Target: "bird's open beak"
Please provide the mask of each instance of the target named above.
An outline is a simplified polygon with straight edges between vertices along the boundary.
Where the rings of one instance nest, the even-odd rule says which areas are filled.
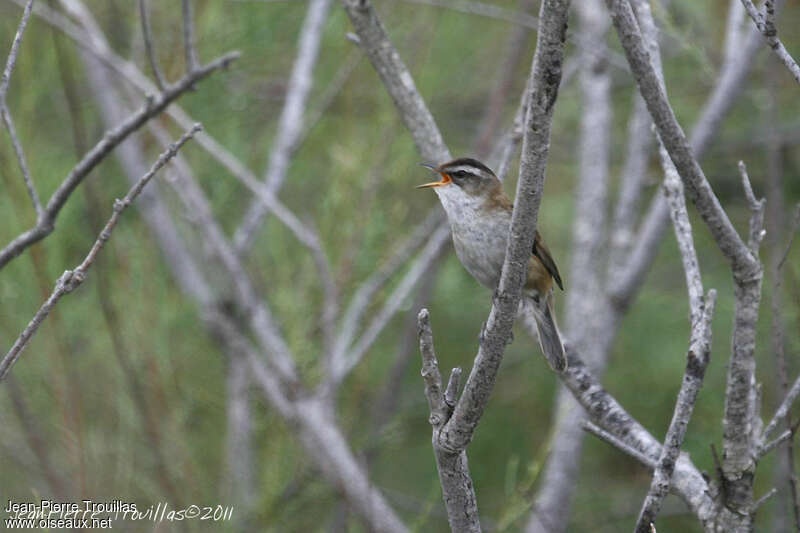
[[[440,187],[447,184],[451,183],[450,176],[446,174],[438,171],[437,167],[433,165],[425,163],[419,164],[424,167],[428,168],[435,172],[437,172],[442,176],[442,180],[437,182],[431,182],[416,186],[417,189],[425,188],[429,188]]]

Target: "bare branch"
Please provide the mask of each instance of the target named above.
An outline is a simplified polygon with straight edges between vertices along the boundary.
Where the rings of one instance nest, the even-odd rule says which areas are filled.
[[[301,30],[297,55],[293,65],[286,91],[286,98],[279,120],[277,132],[271,147],[268,165],[264,179],[267,191],[276,196],[287,176],[291,156],[303,130],[305,110],[309,92],[313,83],[313,71],[316,65],[321,39],[331,0],[311,0]],[[248,250],[267,210],[261,202],[254,201],[248,209],[234,236],[236,251],[241,254]]]
[[[442,381],[434,348],[432,330],[430,324],[430,317],[427,309],[421,309],[417,317],[420,352],[422,357],[422,368],[421,373],[425,386],[425,395],[427,399],[430,412],[429,422],[435,427],[439,426],[450,417],[442,388]]]
[[[369,0],[341,0],[359,38],[360,45],[379,75],[400,113],[402,119],[413,137],[417,150],[426,161],[439,163],[451,159],[450,153],[445,144],[433,118],[424,101],[418,92],[412,77],[386,33]]]
[[[144,106],[115,128],[106,132],[102,139],[92,148],[70,172],[51,196],[36,226],[21,234],[0,250],[0,269],[28,247],[51,233],[54,229],[57,216],[71,194],[82,181],[116,146],[150,119],[159,114],[173,101],[189,89],[198,81],[203,79],[220,68],[224,68],[239,56],[238,52],[232,52],[221,57],[187,75],[158,96],[149,98]]]
[[[594,435],[600,439],[617,448],[624,453],[635,459],[644,466],[652,470],[656,469],[657,461],[648,455],[631,446],[622,440],[590,421],[584,420],[581,424],[582,429]]]
[[[741,0],[729,0],[729,6],[727,15],[724,45],[724,62],[728,63],[737,59],[740,53],[741,44],[744,30],[743,25],[745,18],[745,12]]]
[[[754,194],[746,168],[744,161],[739,161],[738,166],[746,198],[751,211],[748,245],[752,253],[757,256],[759,248],[765,234],[764,225],[765,199],[757,200]]]
[[[776,429],[778,425],[786,416],[791,408],[792,404],[800,393],[800,377],[798,377],[793,384],[791,388],[763,431],[762,434],[762,440],[769,438],[770,434]]]
[[[628,2],[621,0],[605,0],[612,14],[612,20],[618,33],[630,65],[660,136],[687,189],[688,194],[709,228],[720,249],[733,267],[735,276],[739,279],[750,279],[760,270],[759,264],[736,231],[712,190],[701,169],[667,99],[662,82],[643,41],[636,18]]]
[[[451,451],[464,450],[472,438],[493,387],[519,305],[521,290],[530,254],[540,203],[549,146],[552,114],[560,82],[569,1],[557,0],[542,1],[536,51],[531,72],[529,107],[526,114],[521,165],[506,255],[499,284],[473,367],[453,416],[440,433],[439,446]]]
[[[348,352],[343,352],[331,360],[331,373],[329,377],[331,383],[335,384],[341,382],[363,358],[394,315],[398,311],[430,265],[441,252],[450,235],[449,228],[445,224],[436,230],[397,287],[387,299],[386,303],[383,307],[375,316],[356,343]],[[342,342],[341,335],[337,343]]]
[[[157,85],[160,91],[164,91],[167,85],[163,74],[160,69],[156,53],[154,46],[150,23],[149,11],[147,5],[147,0],[139,0],[139,9],[144,43],[149,63]]]
[[[755,459],[758,461],[775,448],[788,441],[792,438],[794,432],[790,429],[787,429],[780,435],[771,441],[767,442],[760,446],[758,448]]]
[[[182,0],[183,35],[186,72],[190,73],[195,71],[198,65],[195,47],[194,28],[194,20],[192,0]]]
[[[694,328],[703,313],[703,288],[698,259],[694,245],[692,234],[692,230],[685,203],[683,185],[678,174],[663,145],[659,142],[659,152],[662,168],[665,174],[664,183],[664,193],[670,209],[670,214],[684,269],[688,292],[690,315],[690,325]]]
[[[453,408],[447,403],[448,394],[454,394],[452,389],[457,387],[457,380],[461,370],[453,371],[446,391],[443,395],[441,377],[434,349],[428,309],[422,309],[418,315],[419,337],[420,350],[422,358],[422,375],[425,385],[425,392],[430,411],[429,421],[433,428],[432,442],[449,523],[453,532],[479,533],[481,529],[474,487],[469,473],[466,452],[462,450],[454,452],[442,448],[439,443],[439,433],[450,417]]]
[[[705,306],[697,310],[700,314],[697,322],[692,325],[692,337],[687,357],[687,364],[671,422],[666,434],[660,455],[647,496],[644,501],[635,529],[635,533],[648,533],[669,490],[673,473],[693,410],[701,387],[710,356],[712,332],[711,327],[716,297],[716,291],[712,288],[705,299]]]
[[[362,318],[376,295],[385,285],[396,271],[406,263],[412,254],[426,243],[435,232],[444,222],[444,212],[437,208],[431,211],[428,215],[398,247],[394,253],[359,286],[345,312],[339,330],[339,334],[330,358],[335,361],[344,357],[344,353],[350,346],[357,333]]]
[[[624,443],[650,458],[645,464],[651,463],[655,465],[662,453],[662,445],[624,409],[603,387],[597,379],[588,369],[585,363],[568,342],[565,346],[569,360],[569,365],[566,371],[559,376],[594,423]],[[701,474],[684,454],[677,458],[671,487],[689,506],[701,522],[706,526],[712,523],[718,511],[716,503],[711,496],[708,485]]]
[[[161,155],[148,172],[131,188],[123,199],[115,201],[113,212],[108,221],[84,260],[73,270],[67,270],[57,281],[54,290],[23,331],[9,351],[0,363],[0,382],[4,379],[44,320],[62,296],[75,290],[84,280],[97,255],[108,240],[122,213],[136,198],[154,175],[175,156],[180,148],[202,127],[197,123],[192,129],[187,132]]]
[[[225,269],[234,289],[233,293],[227,296],[231,298],[249,322],[251,328],[261,347],[268,356],[270,367],[284,382],[294,387],[300,386],[292,354],[285,340],[280,333],[277,323],[266,303],[258,297],[258,292],[253,284],[247,271],[214,217],[207,197],[194,179],[188,166],[179,156],[175,161],[176,172],[173,180],[168,181],[175,191],[187,212],[191,213],[196,224],[213,255]],[[160,141],[164,143],[166,134],[153,124],[150,128]]]
[[[444,8],[453,10],[468,14],[476,15],[530,28],[535,30],[538,26],[538,21],[536,17],[522,11],[508,9],[485,2],[469,0],[402,0],[408,3],[420,4]]]
[[[450,409],[454,408],[458,398],[462,369],[459,367],[454,367],[451,371],[444,397],[445,402]]]
[[[773,487],[766,493],[761,497],[753,503],[753,512],[756,512],[766,501],[777,493],[777,488]]]
[[[743,39],[744,44],[737,40],[737,54],[723,64],[716,82],[693,127],[690,140],[692,151],[698,159],[706,152],[723,119],[740,93],[747,75],[759,48],[760,35],[754,27],[750,27]],[[617,308],[624,310],[629,305],[656,255],[655,251],[661,242],[669,218],[669,210],[663,195],[659,191],[652,201],[636,238],[626,267],[616,274],[609,288],[611,298]],[[637,0],[634,4],[639,20],[649,13],[649,9],[639,9],[648,5],[644,0]],[[726,40],[734,38],[729,35]]]
[[[650,132],[652,124],[645,102],[637,92],[634,96],[633,110],[628,122],[627,150],[620,178],[618,198],[615,206],[611,233],[608,278],[614,278],[624,266],[634,242],[635,231],[641,195],[647,176],[647,169],[653,138]]]
[[[789,230],[789,241],[781,258],[776,265],[776,269],[780,272],[788,256],[796,235],[800,230],[800,203],[798,203],[796,207],[791,226]]]
[[[611,137],[606,133],[612,129],[611,80],[607,59],[589,49],[605,47],[610,24],[606,10],[601,0],[583,0],[575,4],[578,21],[577,32],[581,34],[585,46],[580,48],[577,57],[581,115],[577,155],[579,164],[579,171],[574,193],[574,214],[572,218],[572,236],[565,315],[566,335],[579,349],[593,369],[599,370],[604,366],[605,344],[601,339],[609,329],[603,322],[608,315],[601,278],[607,247],[607,209],[608,205]],[[579,463],[584,437],[579,425],[585,414],[562,385],[555,396],[555,412],[560,414],[555,420],[550,448],[525,531],[529,533],[561,533],[568,530],[568,519],[580,472]],[[529,305],[525,313],[531,313]]]
[[[765,0],[764,7],[765,13],[759,12],[751,0],[741,0],[748,14],[753,21],[755,25],[764,37],[770,47],[780,60],[787,68],[798,83],[800,83],[800,67],[788,52],[782,42],[777,36],[777,31],[775,23],[775,4],[774,0]]]
[[[13,148],[19,164],[23,179],[37,215],[37,219],[41,219],[43,215],[43,208],[31,176],[26,160],[22,146],[17,136],[13,120],[7,107],[6,98],[12,73],[15,65],[23,35],[32,11],[34,0],[28,0],[22,15],[0,82],[0,114],[11,139]]]

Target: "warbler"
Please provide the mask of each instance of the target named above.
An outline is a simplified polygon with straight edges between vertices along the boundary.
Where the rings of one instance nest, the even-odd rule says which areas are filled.
[[[513,204],[503,191],[502,184],[492,170],[478,160],[471,158],[460,158],[437,166],[422,164],[441,175],[441,180],[420,185],[416,188],[433,188],[446,212],[456,253],[466,270],[483,285],[493,290],[497,290],[504,260],[511,223]],[[563,345],[555,317],[554,306],[554,283],[563,291],[563,283],[556,264],[537,229],[528,265],[521,305],[531,309],[536,322],[540,346],[549,365],[557,372],[563,372],[567,366]]]

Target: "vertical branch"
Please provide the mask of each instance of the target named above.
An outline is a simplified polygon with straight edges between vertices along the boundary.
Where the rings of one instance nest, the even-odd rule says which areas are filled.
[[[579,151],[579,175],[575,190],[575,212],[572,230],[572,253],[566,302],[566,333],[571,342],[584,356],[593,369],[602,368],[605,356],[605,338],[608,328],[603,324],[605,300],[600,278],[602,260],[608,243],[606,212],[607,208],[612,109],[611,104],[611,83],[607,58],[595,50],[605,47],[609,21],[601,0],[583,0],[575,4],[579,25],[578,30],[584,43],[579,52],[581,99],[581,113]],[[533,509],[526,528],[527,533],[555,533],[567,530],[571,504],[580,474],[579,459],[582,450],[583,438],[579,423],[586,415],[567,390],[561,385],[556,396],[557,420],[548,458],[543,470],[542,481],[534,498]]]
[[[159,90],[164,91],[166,87],[166,84],[164,76],[160,69],[155,49],[151,30],[149,10],[147,4],[147,0],[139,0],[139,9],[144,43],[148,60]]]
[[[655,527],[653,523],[669,490],[674,469],[704,376],[710,355],[712,332],[711,328],[716,292],[712,289],[704,300],[702,281],[680,178],[664,148],[660,145],[660,157],[665,176],[664,187],[685,273],[690,306],[691,337],[685,372],[674,411],[648,493],[644,501],[635,529],[635,533],[648,533]]]
[[[266,190],[276,196],[286,178],[294,148],[304,129],[304,117],[307,101],[313,82],[313,72],[316,65],[325,22],[329,11],[331,0],[311,0],[301,29],[297,54],[287,86],[284,104],[281,113],[276,134],[270,150],[268,164],[264,178]],[[263,205],[256,200],[249,207],[234,237],[236,251],[241,254],[249,250],[261,222],[267,211]]]
[[[429,421],[433,428],[433,447],[444,501],[452,533],[480,533],[481,529],[474,487],[469,473],[466,450],[450,451],[440,446],[439,433],[452,414],[458,387],[458,382],[461,372],[459,368],[453,370],[446,391],[442,388],[442,382],[433,345],[433,338],[428,310],[423,308],[418,314],[419,342],[422,359],[422,375],[425,386],[425,392],[430,412]]]
[[[766,213],[766,225],[769,250],[769,271],[771,283],[770,297],[771,325],[771,349],[775,357],[778,397],[785,396],[789,390],[789,382],[785,349],[785,329],[783,313],[783,284],[784,278],[781,260],[784,246],[786,218],[783,186],[782,151],[781,139],[777,131],[771,129],[767,139],[767,182],[766,199],[770,208]],[[795,529],[800,531],[800,493],[794,455],[794,439],[789,439],[776,462],[775,476],[777,485],[786,484],[789,489],[789,498],[779,499],[779,509],[776,513],[776,532],[790,531],[789,518],[790,511],[793,516]],[[765,116],[767,124],[775,124],[778,116],[778,107],[776,89],[777,65],[773,63],[768,70],[769,98]],[[793,427],[792,415],[787,413],[785,420],[786,430]],[[741,4],[737,3],[743,13]]]
[[[43,208],[31,177],[22,146],[17,135],[12,117],[7,107],[6,98],[10,82],[10,78],[15,66],[24,32],[32,11],[34,0],[27,0],[17,31],[15,35],[7,61],[0,80],[0,114],[8,132],[27,189],[37,215],[37,219],[41,219],[43,215]]]
[[[182,0],[183,34],[186,71],[188,73],[194,72],[198,65],[195,47],[194,26],[194,18],[192,0]]]
[[[689,300],[690,322],[691,327],[695,328],[703,313],[703,287],[698,260],[693,241],[692,230],[685,204],[683,184],[663,145],[659,141],[659,154],[662,168],[664,172],[664,194],[670,209],[670,215],[679,249],[685,275]]]

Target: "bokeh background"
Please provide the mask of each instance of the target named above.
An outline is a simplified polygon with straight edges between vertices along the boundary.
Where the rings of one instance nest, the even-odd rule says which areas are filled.
[[[230,505],[225,482],[225,359],[202,325],[196,308],[177,288],[138,212],[127,212],[83,287],[63,299],[13,370],[14,386],[0,385],[0,500],[32,501],[49,494],[48,475],[55,475],[71,498],[135,501],[142,507],[169,499],[160,480],[167,475],[185,503]],[[433,194],[412,189],[427,177],[411,140],[371,65],[345,36],[352,28],[341,7],[334,4],[327,23],[308,107],[316,110],[344,63],[355,65],[338,93],[295,156],[280,198],[319,230],[345,301],[437,201]],[[414,531],[445,531],[447,527],[430,442],[430,429],[414,338],[408,339],[407,317],[417,315],[412,297],[344,385],[338,403],[339,422],[374,481]],[[195,5],[199,57],[206,61],[234,48],[243,55],[228,71],[215,74],[180,99],[180,104],[224,145],[260,174],[265,167],[306,7],[304,1],[198,0]],[[380,0],[375,5],[455,155],[486,154],[485,122],[514,23],[439,6]],[[480,511],[489,531],[518,531],[525,522],[549,444],[555,380],[531,339],[520,329],[505,356],[495,391],[468,453]],[[34,16],[25,36],[8,99],[40,195],[46,199],[77,160],[82,144],[100,138],[103,128],[74,44]],[[604,382],[617,399],[658,438],[665,433],[682,375],[689,332],[684,276],[670,229],[657,260],[623,325]],[[765,49],[760,51],[743,92],[702,161],[706,175],[740,231],[746,232],[748,212],[735,166],[745,159],[757,196],[766,194],[768,134],[778,134],[786,213],[800,198],[800,87]],[[61,212],[55,232],[0,271],[0,337],[3,354],[28,322],[62,272],[81,261],[127,183],[113,156],[96,169]],[[280,417],[252,393],[257,488],[252,530],[278,532],[326,531],[341,513],[340,493],[321,478]],[[268,218],[246,263],[273,310],[308,382],[319,379],[321,289],[310,256],[279,223]],[[715,79],[720,62],[728,1],[673,0],[668,7],[655,1],[670,99],[685,130],[691,126]],[[650,480],[649,472],[610,446],[589,437],[569,531],[630,531]],[[698,467],[714,474],[710,443],[719,445],[733,302],[729,268],[690,206],[705,287],[718,289],[712,358],[684,447]],[[440,365],[470,367],[491,302],[489,293],[473,281],[449,250],[427,288]],[[580,108],[578,77],[570,78],[559,95],[539,227],[563,273],[568,271]],[[183,149],[225,229],[232,232],[253,196],[200,149],[190,145]],[[0,240],[4,244],[36,222],[7,137],[0,142]],[[136,1],[95,0],[87,2],[117,52],[147,71]],[[179,1],[151,2],[153,30],[161,67],[172,81],[184,73]],[[795,246],[785,266],[784,311],[790,378],[800,371],[800,246]],[[624,154],[633,87],[629,73],[613,66],[612,192]],[[765,414],[776,407],[775,362],[769,341],[769,277],[766,273],[757,351]],[[531,29],[517,60],[490,141],[511,123],[530,65],[536,34]],[[151,403],[168,471],[160,470],[128,386],[120,349]],[[699,531],[699,525],[679,500],[668,498],[658,531]],[[778,28],[790,52],[800,52],[800,7],[789,1]],[[5,58],[22,11],[15,3],[0,0],[0,41]],[[400,375],[395,411],[386,425],[375,423],[376,405],[392,375]],[[22,424],[33,423],[53,469],[45,473]],[[772,455],[759,467],[755,493],[762,494],[775,484]],[[784,491],[759,512],[759,530],[769,531]],[[185,523],[187,530],[234,530],[234,524]],[[538,5],[510,0],[493,3],[504,8],[538,10]],[[652,158],[650,191],[655,191],[661,174]],[[349,518],[345,531],[364,531],[356,516]],[[514,192],[516,161],[505,187]],[[80,97],[71,111],[68,86]],[[147,147],[154,158],[161,147],[152,141]],[[613,34],[608,45],[621,52]],[[177,132],[167,117],[158,119]]]

